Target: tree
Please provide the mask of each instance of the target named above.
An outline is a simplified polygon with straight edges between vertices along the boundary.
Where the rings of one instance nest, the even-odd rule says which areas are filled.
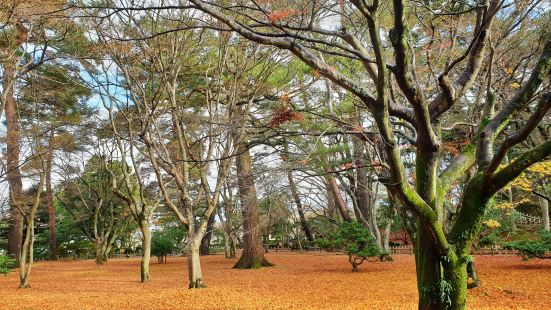
[[[352,272],[358,272],[358,266],[371,257],[376,257],[380,254],[380,250],[368,229],[358,222],[352,221],[341,224],[336,232],[331,234],[327,239],[322,239],[317,243],[322,247],[335,250],[340,250],[347,254],[349,258],[349,262],[352,266]]]
[[[21,101],[20,114],[23,118],[22,123],[24,125],[33,118],[37,117],[41,119],[41,125],[45,131],[48,152],[45,163],[46,175],[45,186],[49,225],[49,259],[57,259],[56,250],[57,246],[56,237],[56,223],[54,205],[54,199],[52,179],[52,174],[55,162],[55,151],[62,151],[69,152],[77,149],[74,136],[69,127],[85,123],[85,119],[92,114],[91,109],[86,106],[86,102],[90,95],[90,89],[79,83],[78,70],[73,66],[51,62],[40,66],[27,74],[26,84],[21,90]]]
[[[244,234],[243,251],[241,257],[233,267],[245,269],[251,268],[255,269],[264,266],[273,266],[264,256],[264,249],[262,243],[262,233],[260,223],[259,210],[252,166],[248,143],[246,134],[240,138],[236,136],[237,152],[236,163],[239,193],[240,200],[243,214],[243,226]]]
[[[20,152],[21,144],[20,104],[16,99],[18,88],[22,81],[24,76],[44,63],[64,54],[67,50],[59,46],[60,41],[70,42],[71,35],[66,35],[74,26],[71,19],[64,17],[64,11],[54,17],[49,16],[49,12],[56,11],[63,7],[66,1],[60,0],[37,1],[33,0],[7,0],[0,3],[0,66],[2,70],[2,91],[0,95],[0,118],[5,112],[7,137],[7,176],[10,192],[10,230],[8,238],[8,253],[16,257],[20,250],[23,236],[22,219],[18,211],[19,199],[26,199],[22,195],[23,185],[20,167],[22,165]]]
[[[96,257],[96,263],[101,266],[108,258],[115,242],[123,231],[127,229],[131,221],[127,203],[112,191],[113,175],[122,180],[122,164],[118,162],[108,162],[104,155],[97,155],[87,161],[82,172],[78,171],[80,167],[68,166],[64,168],[66,172],[62,192],[56,196],[64,208],[70,213],[78,227],[87,238],[95,243]],[[72,155],[73,161],[76,155]]]
[[[152,240],[152,244],[151,253],[158,258],[158,263],[166,263],[166,259],[168,255],[173,254],[176,248],[172,240],[162,234],[154,234]]]

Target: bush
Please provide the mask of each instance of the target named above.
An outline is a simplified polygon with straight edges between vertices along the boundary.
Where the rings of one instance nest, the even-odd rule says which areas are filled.
[[[517,250],[524,260],[528,260],[533,258],[537,258],[542,259],[551,258],[551,256],[547,255],[551,250],[551,232],[541,231],[539,234],[541,240],[523,240],[507,243],[503,246],[507,249]]]
[[[376,242],[367,228],[357,222],[345,222],[340,226],[336,232],[331,234],[328,238],[322,239],[318,239],[317,243],[320,248],[324,248],[330,250],[338,250],[348,254],[350,263],[354,272],[358,271],[357,267],[367,259],[371,257],[376,257],[381,254]]]
[[[85,259],[94,258],[96,254],[95,248],[95,244],[88,240],[79,240],[71,242],[64,242],[58,245],[57,251],[58,257],[62,258]]]
[[[158,234],[154,234],[152,238],[152,254],[158,258],[159,263],[166,262],[166,256],[174,253],[177,248],[174,244],[171,239],[166,236]]]
[[[7,275],[11,270],[11,269],[15,268],[15,266],[16,260],[4,255],[0,255],[0,274],[5,275]]]

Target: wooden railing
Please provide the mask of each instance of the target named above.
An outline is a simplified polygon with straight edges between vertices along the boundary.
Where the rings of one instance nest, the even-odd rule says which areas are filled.
[[[510,250],[504,249],[498,245],[494,247],[483,247],[475,250],[473,254],[476,255],[515,255],[519,252],[515,250]],[[409,254],[409,255],[413,254],[413,246],[395,246],[390,248],[391,254]]]
[[[523,225],[534,226],[543,224],[543,219],[539,217],[524,213],[518,212],[519,216],[515,221],[516,224]]]

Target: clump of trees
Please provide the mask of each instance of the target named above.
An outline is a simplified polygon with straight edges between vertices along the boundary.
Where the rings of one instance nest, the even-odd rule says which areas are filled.
[[[466,308],[468,274],[475,268],[470,251],[484,240],[493,242],[515,229],[514,212],[525,200],[538,207],[544,230],[549,230],[549,160],[551,145],[549,129],[551,53],[549,9],[539,0],[503,1],[241,1],[239,6],[218,2],[192,0],[168,6],[166,1],[79,1],[7,1],[0,3],[0,66],[2,73],[0,113],[7,120],[0,174],[8,189],[1,210],[8,220],[7,249],[22,270],[21,287],[28,286],[35,245],[35,228],[48,226],[48,254],[53,260],[59,256],[58,245],[87,240],[94,243],[97,264],[102,264],[119,247],[142,247],[141,282],[148,282],[153,227],[169,214],[173,224],[186,232],[177,242],[187,252],[190,289],[206,287],[201,270],[201,254],[207,254],[215,226],[221,222],[227,258],[235,258],[237,247],[244,248],[235,268],[254,268],[272,265],[264,255],[270,244],[302,247],[331,234],[336,245],[350,255],[352,266],[376,253],[388,253],[392,231],[403,230],[414,245],[420,309]],[[516,246],[538,254],[544,250],[546,237],[539,244],[523,241]]]

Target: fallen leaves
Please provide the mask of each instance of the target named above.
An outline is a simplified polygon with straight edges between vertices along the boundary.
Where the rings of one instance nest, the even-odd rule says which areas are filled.
[[[358,273],[352,273],[346,256],[319,252],[302,254],[285,252],[267,254],[269,260],[277,266],[258,270],[237,270],[231,268],[236,260],[228,260],[220,255],[202,257],[203,275],[209,288],[198,290],[187,290],[186,258],[169,258],[167,264],[151,263],[152,282],[145,284],[139,283],[139,259],[112,259],[99,268],[90,260],[80,261],[39,262],[34,265],[31,280],[32,289],[17,289],[19,275],[15,272],[0,279],[0,309],[235,309],[416,309],[417,296],[413,255],[396,255],[394,262],[364,264]],[[525,263],[515,256],[476,256],[477,269],[483,285],[468,292],[468,309],[545,309],[551,302],[551,261],[536,260]]]

